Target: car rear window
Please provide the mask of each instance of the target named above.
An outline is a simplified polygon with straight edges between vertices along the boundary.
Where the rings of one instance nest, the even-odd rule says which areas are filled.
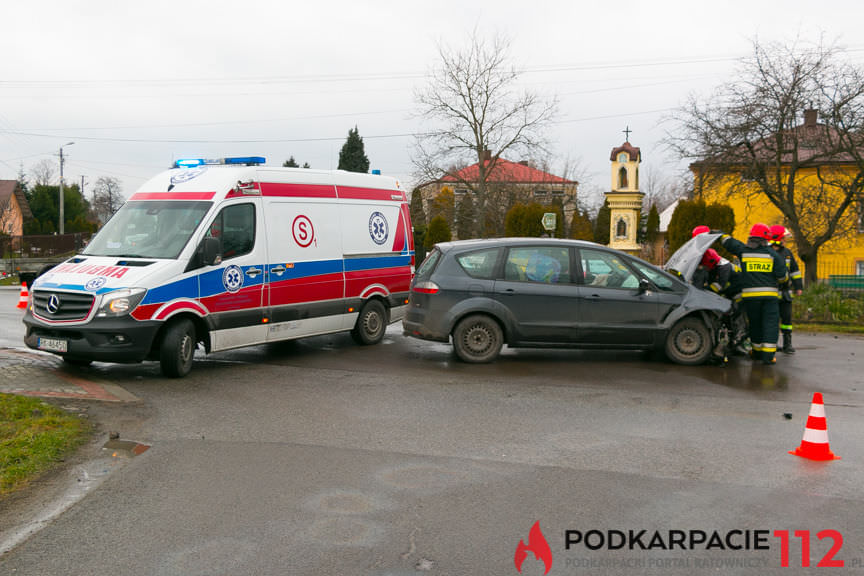
[[[424,260],[416,271],[415,276],[417,278],[427,278],[434,270],[441,256],[441,252],[437,249],[434,249]]]
[[[475,251],[457,256],[456,259],[462,269],[470,276],[474,278],[489,279],[493,279],[500,249],[497,248],[489,249]]]

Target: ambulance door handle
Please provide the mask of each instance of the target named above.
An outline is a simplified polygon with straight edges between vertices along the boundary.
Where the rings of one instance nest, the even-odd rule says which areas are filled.
[[[280,265],[275,267],[271,268],[271,273],[274,273],[281,276],[286,270],[286,268]]]
[[[251,268],[246,270],[246,273],[249,277],[254,278],[258,275],[262,273],[262,270],[257,268]]]

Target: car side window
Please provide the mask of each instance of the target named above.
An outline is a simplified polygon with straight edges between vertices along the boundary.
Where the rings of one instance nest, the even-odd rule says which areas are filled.
[[[571,282],[569,250],[567,247],[555,246],[530,246],[510,248],[504,268],[504,279],[512,281],[523,281],[543,283],[567,283]]]
[[[236,204],[223,208],[211,224],[206,236],[220,238],[222,245],[222,256],[223,260],[237,257],[251,252],[255,242],[255,208],[253,204]]]
[[[594,286],[611,288],[630,289],[639,288],[639,279],[625,263],[623,259],[612,252],[590,249],[580,249],[581,261],[584,277],[584,284]]]
[[[632,261],[632,263],[638,270],[642,274],[647,278],[661,291],[674,292],[680,286],[675,279],[659,270],[649,266],[647,264],[637,261]]]
[[[498,248],[494,248],[466,253],[456,257],[457,262],[468,275],[474,278],[485,279],[490,279],[494,277],[495,269],[500,251]]]

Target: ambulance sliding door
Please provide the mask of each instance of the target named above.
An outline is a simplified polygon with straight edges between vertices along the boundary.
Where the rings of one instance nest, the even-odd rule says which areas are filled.
[[[343,226],[342,235],[346,283],[346,299],[368,298],[372,294],[377,293],[386,297],[394,293],[407,291],[410,278],[410,257],[408,253],[405,229],[398,202],[386,202],[357,199],[343,199],[340,209]]]
[[[272,197],[264,199],[270,259],[268,265],[270,320],[268,340],[278,340],[320,334],[340,329],[342,324],[340,317],[345,314],[341,237],[336,199],[301,199]]]

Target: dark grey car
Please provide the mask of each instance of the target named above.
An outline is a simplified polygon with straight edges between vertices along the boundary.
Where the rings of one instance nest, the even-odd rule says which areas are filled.
[[[601,245],[583,241],[527,238],[458,241],[438,244],[419,267],[413,282],[408,310],[403,321],[404,334],[418,338],[446,342],[452,338],[455,353],[465,362],[488,362],[495,359],[504,343],[511,347],[560,347],[642,349],[664,349],[669,359],[681,364],[702,364],[714,354],[723,356],[722,321],[732,305],[727,299],[696,288],[647,262]]]

